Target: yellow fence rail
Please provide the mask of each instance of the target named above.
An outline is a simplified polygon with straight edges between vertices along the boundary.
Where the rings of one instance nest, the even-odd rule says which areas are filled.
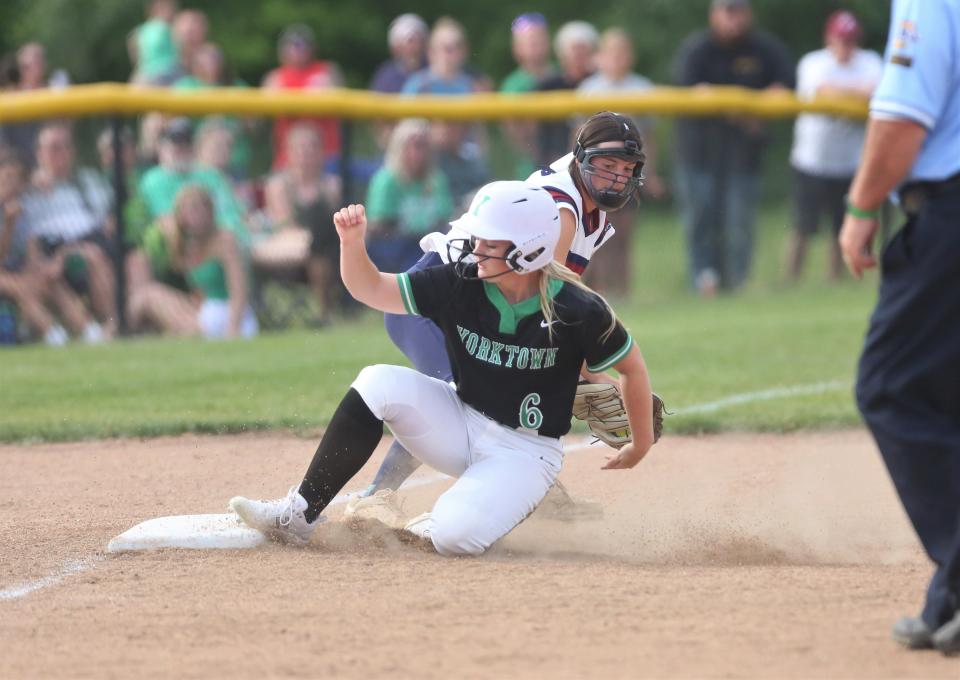
[[[184,91],[106,83],[74,86],[65,89],[0,94],[0,123],[61,116],[132,115],[154,111],[180,115],[202,115],[220,113],[270,117],[294,115],[325,116],[350,119],[395,119],[411,117],[457,120],[494,120],[512,118],[559,119],[576,114],[590,114],[599,110],[615,110],[632,114],[699,116],[723,114],[743,114],[766,118],[792,117],[803,112],[819,113],[861,119],[867,116],[867,105],[863,100],[840,98],[820,98],[810,101],[800,100],[790,91],[757,91],[736,87],[657,88],[637,94],[596,95],[587,96],[565,91],[523,94],[480,93],[468,96],[397,96],[361,90],[341,89],[316,92],[230,88]]]

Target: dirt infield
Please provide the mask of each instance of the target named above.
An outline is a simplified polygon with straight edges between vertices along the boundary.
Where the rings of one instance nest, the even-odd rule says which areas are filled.
[[[445,559],[373,526],[360,531],[331,521],[307,551],[270,546],[249,551],[166,551],[105,555],[106,541],[137,522],[160,515],[223,512],[231,495],[277,496],[302,476],[316,443],[291,436],[197,437],[0,447],[0,677],[203,677],[207,678],[332,677],[548,677],[552,678],[725,677],[957,678],[960,662],[932,652],[904,652],[888,639],[894,617],[917,611],[929,570],[870,441],[862,431],[824,434],[668,437],[633,471],[600,471],[600,447],[570,453],[561,476],[573,493],[602,499],[607,510],[604,521],[563,526],[532,517],[481,559]],[[433,482],[403,493],[410,514],[426,509],[448,482]],[[379,453],[348,489],[358,488],[373,475]]]

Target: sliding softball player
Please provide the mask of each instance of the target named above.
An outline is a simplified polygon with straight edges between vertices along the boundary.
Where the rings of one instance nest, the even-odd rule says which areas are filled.
[[[611,239],[615,231],[607,216],[607,211],[621,209],[636,195],[641,185],[644,158],[639,130],[630,118],[611,112],[599,112],[589,119],[579,128],[574,151],[533,174],[526,182],[546,189],[560,208],[561,233],[554,257],[577,274],[582,274],[595,251]],[[427,318],[387,314],[385,319],[388,335],[421,373],[447,381],[454,379],[440,329]],[[419,461],[408,453],[399,440],[391,446],[372,483],[361,496],[348,503],[347,513],[374,518],[393,524],[402,517],[392,495],[378,492],[397,489],[419,466]],[[602,518],[602,506],[594,502],[574,501],[557,480],[544,506],[550,518],[568,521]],[[410,271],[416,271],[448,261],[448,244],[464,237],[454,229],[448,234],[433,233],[421,241],[426,254]],[[607,407],[619,405],[619,397],[614,386],[607,389]],[[614,382],[605,376],[585,376],[593,382]]]
[[[612,367],[618,370],[633,440],[608,457],[605,469],[631,468],[641,460],[653,442],[652,399],[646,368],[637,345],[604,300],[581,283],[576,275],[553,259],[561,233],[558,207],[546,189],[519,182],[495,182],[480,189],[467,213],[452,224],[468,240],[455,261],[400,275],[380,273],[368,258],[364,242],[366,220],[363,206],[351,205],[338,212],[334,221],[341,240],[341,273],[352,296],[376,310],[429,318],[440,329],[451,361],[455,385],[404,367],[377,365],[362,370],[335,412],[302,482],[281,499],[267,502],[235,497],[229,504],[245,523],[283,541],[308,543],[327,505],[368,460],[382,437],[383,422],[415,458],[458,480],[437,500],[431,512],[412,520],[407,529],[429,540],[444,555],[479,554],[511,530],[537,506],[557,476],[562,463],[562,437],[568,432],[575,393],[583,363],[597,373]]]

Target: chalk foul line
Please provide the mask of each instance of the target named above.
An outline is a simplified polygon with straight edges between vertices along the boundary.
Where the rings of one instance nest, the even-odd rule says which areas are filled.
[[[19,585],[0,590],[0,601],[11,600],[21,598],[43,588],[55,585],[69,577],[83,572],[92,568],[104,558],[98,556],[90,556],[85,558],[69,560],[56,571],[42,578]]]
[[[675,414],[684,415],[713,412],[727,407],[777,399],[818,394],[848,389],[852,386],[848,381],[835,380],[802,385],[776,388],[731,395],[715,401],[702,403],[676,409]]]

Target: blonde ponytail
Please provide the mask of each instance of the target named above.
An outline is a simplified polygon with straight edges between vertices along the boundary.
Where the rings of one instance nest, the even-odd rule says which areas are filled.
[[[540,272],[539,290],[541,311],[548,329],[548,333],[552,342],[553,336],[553,327],[552,323],[556,315],[554,302],[549,292],[549,288],[551,280],[559,280],[579,288],[600,298],[610,315],[610,324],[600,337],[601,341],[606,341],[616,328],[617,318],[612,308],[605,299],[582,282],[581,277],[561,263],[552,261],[543,268]]]

